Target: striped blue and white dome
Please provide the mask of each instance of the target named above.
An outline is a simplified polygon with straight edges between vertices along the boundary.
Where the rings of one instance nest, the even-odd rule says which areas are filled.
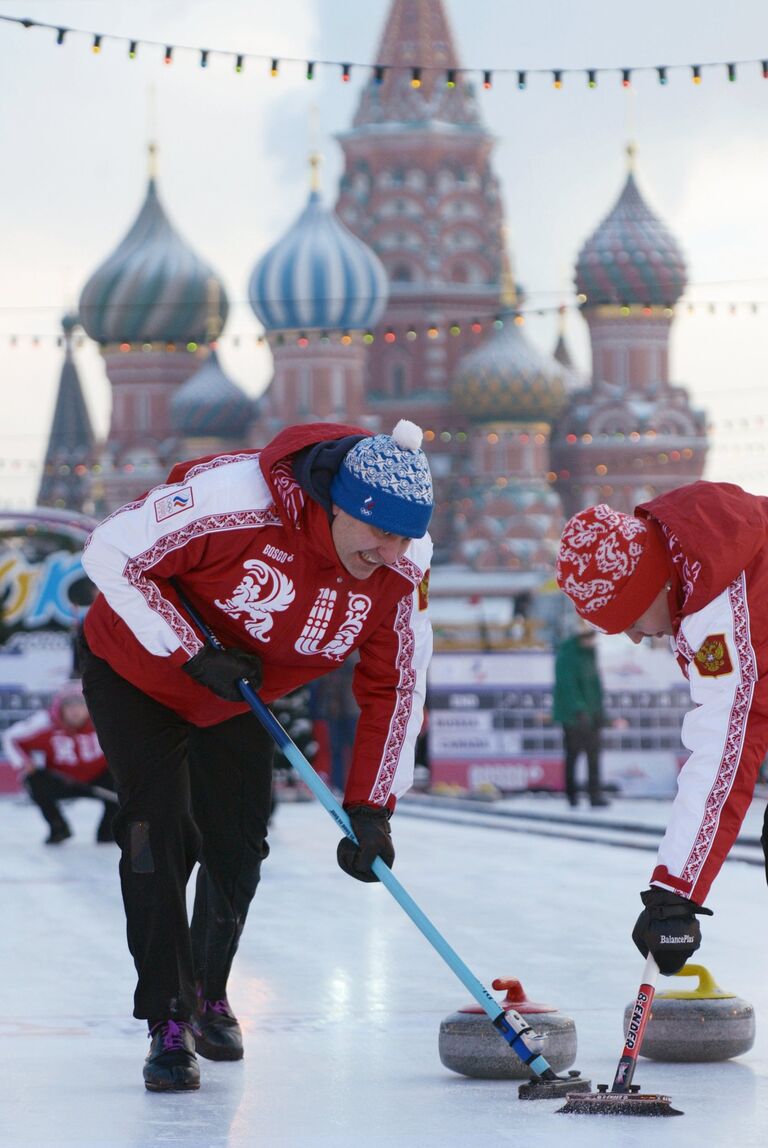
[[[304,210],[290,230],[262,257],[253,270],[249,285],[249,297],[252,308],[267,331],[322,329],[358,330],[373,327],[381,317],[388,298],[388,281],[386,271],[375,253],[343,224],[333,211],[324,208],[318,192],[313,190]]]
[[[155,179],[150,178],[144,203],[138,216],[119,245],[91,276],[82,291],[79,304],[80,321],[88,335],[102,345],[141,342],[188,343],[205,341],[208,326],[210,281],[218,282],[219,313],[222,324],[226,320],[228,305],[223,286],[214,272],[183,240],[170,222],[159,199]]]

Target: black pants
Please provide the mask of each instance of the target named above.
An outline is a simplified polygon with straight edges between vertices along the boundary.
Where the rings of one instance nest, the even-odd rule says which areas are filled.
[[[565,791],[569,801],[573,804],[577,801],[576,768],[577,762],[582,753],[586,755],[587,765],[587,780],[589,796],[593,800],[601,796],[600,763],[600,740],[601,734],[599,724],[585,723],[583,724],[564,724],[563,729],[565,752]]]
[[[40,810],[51,829],[68,824],[60,807],[59,801],[75,797],[95,797],[89,788],[54,771],[40,769],[29,773],[26,777],[24,783],[28,793]],[[112,821],[116,805],[104,799],[104,812],[97,830],[97,841],[112,841]],[[92,784],[104,789],[115,790],[114,782],[109,772],[106,771],[92,780]]]
[[[197,728],[123,679],[82,643],[81,660],[84,693],[102,747],[116,781],[120,807],[114,823],[115,837],[121,849],[120,877],[127,922],[127,941],[138,973],[133,1016],[154,1020],[188,1019],[194,1009],[196,986],[207,1000],[223,998],[231,966],[268,849],[266,840],[271,798],[273,742],[252,714],[239,715],[212,727]],[[186,910],[186,887],[196,861],[200,861],[191,927]]]

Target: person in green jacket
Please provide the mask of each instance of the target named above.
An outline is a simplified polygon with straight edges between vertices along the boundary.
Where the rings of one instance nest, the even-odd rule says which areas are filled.
[[[577,634],[565,639],[558,648],[555,665],[555,680],[553,700],[553,719],[562,725],[565,751],[565,788],[567,800],[572,807],[577,806],[576,765],[581,753],[586,754],[590,805],[594,807],[606,806],[610,804],[603,793],[600,775],[601,730],[604,718],[603,707],[603,693],[595,651],[595,631],[580,630]]]

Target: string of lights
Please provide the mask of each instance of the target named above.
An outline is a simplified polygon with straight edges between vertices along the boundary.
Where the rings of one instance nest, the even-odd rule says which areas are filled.
[[[469,321],[452,321],[443,324],[418,322],[394,325],[378,332],[328,329],[294,330],[269,337],[263,333],[230,333],[221,336],[209,346],[227,345],[236,349],[251,346],[263,347],[271,342],[279,346],[295,345],[299,347],[336,342],[347,345],[357,342],[369,345],[378,340],[391,344],[400,342],[411,343],[424,338],[434,340],[444,337],[456,337],[468,331],[475,335],[503,330],[509,323],[522,328],[530,317],[545,317],[578,309],[578,305],[574,305],[511,311],[473,318]],[[716,301],[684,302],[675,306],[628,304],[600,304],[613,307],[618,318],[699,316],[718,317],[759,316],[768,308],[768,301]],[[65,336],[12,332],[1,336],[9,348],[53,346],[63,347]],[[203,344],[191,340],[185,343],[167,342],[120,342],[116,348],[123,353],[160,350],[197,352]],[[85,334],[79,333],[72,337],[73,346],[81,348],[90,341]],[[586,296],[580,296],[581,306],[586,302]]]
[[[768,80],[768,53],[762,58],[669,64],[574,68],[563,67],[491,68],[436,67],[417,63],[398,65],[287,56],[192,46],[104,33],[26,18],[0,14],[0,21],[27,29],[41,29],[52,33],[52,43],[60,47],[74,37],[85,37],[94,55],[100,55],[109,43],[124,47],[129,60],[137,59],[140,50],[151,51],[168,67],[181,55],[192,56],[203,71],[217,58],[230,63],[235,73],[242,73],[247,66],[260,68],[273,78],[280,76],[285,66],[301,69],[307,81],[314,81],[321,71],[333,71],[341,82],[350,83],[354,71],[369,75],[375,83],[383,83],[388,73],[405,73],[411,86],[418,90],[428,75],[436,74],[449,90],[476,77],[483,89],[491,89],[497,77],[511,78],[519,91],[527,90],[530,77],[544,77],[556,91],[563,88],[567,76],[578,79],[590,89],[598,88],[600,79],[609,79],[625,89],[632,86],[633,78],[642,73],[654,74],[660,86],[667,87],[672,73],[684,72],[694,85],[701,85],[706,72],[716,72],[729,83],[735,83],[740,72],[749,69]]]
[[[507,447],[511,444],[544,446],[551,439],[542,431],[517,427],[502,431],[479,426],[465,429],[426,427],[424,433],[425,442],[434,449],[453,442],[463,445],[477,441],[491,447]],[[714,420],[706,426],[708,448],[722,454],[729,453],[763,455],[768,452],[768,443],[763,437],[768,418],[756,416],[750,419]],[[34,473],[40,474],[83,477],[87,474],[105,474],[105,464],[94,460],[93,453],[82,446],[70,451],[66,458],[45,462],[27,455],[12,456],[5,451],[0,459],[0,477]],[[628,444],[628,449],[651,446],[670,437],[651,429],[639,431],[558,436],[558,442],[581,443],[608,448]],[[691,447],[666,447],[655,454],[646,454],[649,466],[666,467],[689,463],[695,452]],[[151,459],[122,464],[118,469],[126,473],[151,468],[156,465]],[[569,477],[568,472],[542,471],[538,477],[552,483],[559,478]],[[595,478],[610,478],[610,466],[599,462],[594,465]],[[25,436],[7,436],[16,439],[23,437],[43,442],[46,436],[29,434]],[[517,480],[513,477],[504,479],[496,485],[511,485]],[[471,478],[459,475],[457,481],[466,485],[471,484]],[[750,440],[746,435],[750,430],[756,437]]]

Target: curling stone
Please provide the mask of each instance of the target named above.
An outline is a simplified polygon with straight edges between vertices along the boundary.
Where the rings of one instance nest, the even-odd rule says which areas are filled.
[[[456,1073],[482,1079],[529,1079],[532,1073],[496,1029],[486,1013],[479,1005],[470,1005],[450,1015],[441,1022],[439,1036],[439,1055],[443,1064]],[[577,1041],[574,1021],[561,1013],[552,1005],[533,1002],[527,999],[518,979],[500,978],[492,982],[493,990],[507,992],[499,1007],[520,1013],[538,1035],[544,1037],[540,1051],[553,1069],[559,1071],[572,1065],[576,1057]]]
[[[655,995],[640,1052],[642,1057],[669,1062],[709,1062],[725,1060],[742,1054],[753,1046],[755,1035],[755,1017],[752,1005],[718,987],[709,971],[701,965],[687,964],[675,976],[699,976],[699,984],[694,990],[672,989]],[[625,1010],[624,1023],[626,1031],[633,1005],[629,1004]]]

